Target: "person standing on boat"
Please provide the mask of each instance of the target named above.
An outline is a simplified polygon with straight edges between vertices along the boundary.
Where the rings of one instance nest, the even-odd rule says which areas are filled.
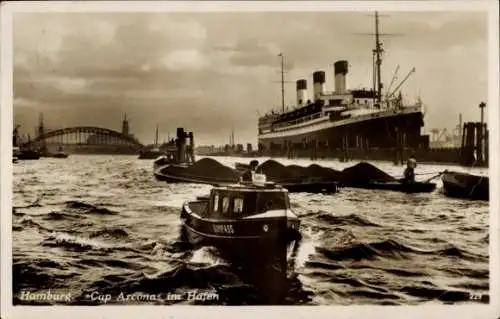
[[[416,161],[414,153],[412,153],[412,154],[408,160],[407,162],[407,166],[404,172],[404,177],[403,181],[406,183],[410,184],[415,182],[415,173],[414,171],[417,165],[417,161]]]
[[[257,167],[259,163],[257,160],[253,160],[249,163],[249,167],[241,177],[241,180],[244,181],[251,182],[253,178],[253,174],[254,174]]]

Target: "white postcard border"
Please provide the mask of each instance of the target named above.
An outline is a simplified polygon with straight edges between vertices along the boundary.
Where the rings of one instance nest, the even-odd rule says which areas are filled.
[[[210,2],[147,1],[113,2],[24,2],[2,3],[1,22],[1,107],[0,111],[1,149],[0,155],[1,175],[1,265],[1,307],[2,318],[26,318],[30,317],[47,318],[135,318],[150,317],[171,319],[176,318],[217,318],[233,316],[240,318],[253,318],[260,316],[282,318],[361,318],[495,318],[500,316],[499,299],[500,301],[499,225],[500,215],[499,197],[493,194],[500,194],[499,183],[500,178],[499,159],[500,142],[499,83],[499,22],[497,1],[302,1],[243,2],[232,1]],[[384,11],[489,11],[489,71],[488,116],[490,135],[490,189],[490,234],[489,241],[490,263],[490,305],[430,305],[408,306],[287,306],[271,307],[177,306],[12,306],[12,163],[12,143],[11,134],[13,126],[12,93],[12,16],[14,12],[67,11],[105,11],[109,12],[138,11],[315,11],[333,10],[338,11],[371,11],[375,10]]]

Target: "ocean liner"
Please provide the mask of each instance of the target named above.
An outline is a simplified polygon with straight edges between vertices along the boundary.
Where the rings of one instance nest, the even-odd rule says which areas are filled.
[[[291,111],[285,111],[284,98],[283,57],[281,53],[282,111],[270,113],[260,117],[258,123],[258,146],[261,154],[282,155],[304,151],[308,153],[334,154],[351,150],[384,150],[393,155],[394,150],[428,148],[428,136],[421,135],[421,128],[424,124],[424,110],[420,98],[412,105],[405,104],[399,89],[415,70],[414,67],[392,91],[383,92],[383,83],[381,82],[382,46],[380,39],[378,13],[375,13],[375,48],[373,52],[373,89],[349,89],[345,86],[349,65],[348,61],[342,60],[334,62],[334,92],[325,92],[325,71],[317,71],[313,72],[313,96],[311,101],[307,97],[307,82],[304,78],[296,81],[297,104]]]

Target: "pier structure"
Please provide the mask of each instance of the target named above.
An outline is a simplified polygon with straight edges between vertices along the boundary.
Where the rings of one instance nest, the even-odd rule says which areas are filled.
[[[488,131],[485,123],[477,122],[469,122],[464,124],[462,143],[460,150],[460,164],[464,166],[483,166],[487,164],[488,160]]]

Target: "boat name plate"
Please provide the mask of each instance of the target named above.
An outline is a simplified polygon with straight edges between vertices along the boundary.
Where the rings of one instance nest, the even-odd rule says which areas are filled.
[[[220,224],[218,225],[213,225],[213,231],[216,233],[233,234],[234,234],[234,232],[233,225],[224,224]]]

